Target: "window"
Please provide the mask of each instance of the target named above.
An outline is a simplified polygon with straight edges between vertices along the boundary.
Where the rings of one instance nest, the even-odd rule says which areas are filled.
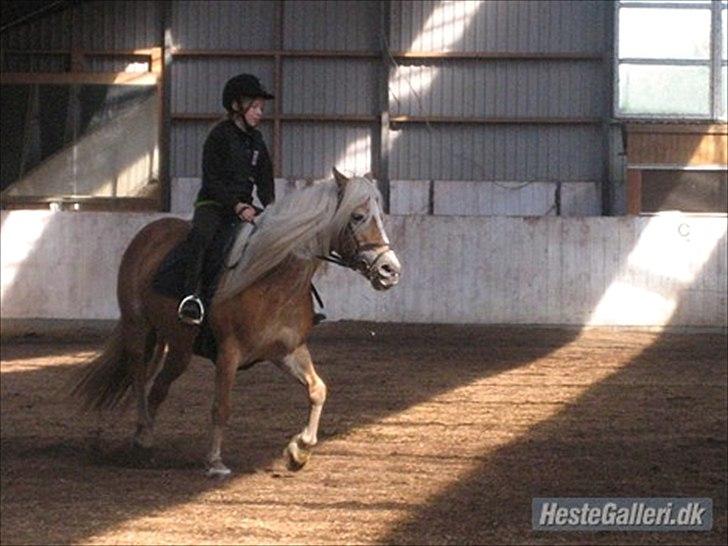
[[[33,52],[11,51],[2,59],[4,67],[12,66],[31,71],[17,72],[3,70],[0,76],[2,119],[2,168],[0,172],[0,207],[5,208],[61,208],[71,210],[160,210],[163,206],[163,188],[160,180],[161,78],[161,49],[154,48],[130,52],[90,53],[54,51],[54,55],[70,57],[71,63],[64,63],[64,72],[32,72]]]
[[[726,46],[728,1],[722,0],[616,0],[615,93],[615,115],[621,118],[726,120],[726,89],[728,77],[726,70],[728,55]]]

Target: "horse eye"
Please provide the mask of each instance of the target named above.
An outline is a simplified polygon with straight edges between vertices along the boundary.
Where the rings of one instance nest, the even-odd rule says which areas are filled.
[[[364,219],[364,215],[357,213],[353,213],[351,216],[351,217],[354,222],[360,222]]]

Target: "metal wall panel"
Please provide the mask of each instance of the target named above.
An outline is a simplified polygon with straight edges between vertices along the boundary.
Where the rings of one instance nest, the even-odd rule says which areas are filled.
[[[45,49],[69,50],[72,46],[87,50],[129,50],[159,46],[161,42],[161,18],[157,8],[159,3],[152,1],[141,2],[124,0],[82,2],[61,11],[40,17],[36,20],[4,32],[2,36],[2,49],[20,49],[24,50]]]
[[[393,131],[391,136],[390,177],[396,179],[475,180],[494,181],[584,181],[601,179],[603,145],[601,126],[539,125],[494,125],[483,127],[475,125],[417,124]]]
[[[116,1],[105,1],[83,2],[77,8],[79,12],[74,30],[74,43],[80,48],[86,50],[132,50],[160,46],[162,37],[161,24],[161,15],[158,11],[158,2],[140,2],[124,0]]]
[[[173,114],[180,113],[216,113],[225,114],[221,102],[221,98],[224,85],[229,78],[243,72],[249,72],[257,75],[265,87],[272,90],[273,86],[273,61],[268,59],[248,58],[175,58],[171,66],[171,107]],[[175,176],[181,175],[175,172]]]
[[[275,18],[276,2],[266,1],[205,1],[182,1],[172,2],[172,40],[174,45],[181,49],[223,49],[234,50],[257,49],[271,49],[275,47]]]
[[[68,70],[70,62],[68,55],[26,55],[6,54],[2,56],[2,70],[9,72],[64,72]]]
[[[391,31],[390,36],[390,46],[391,50],[440,51],[567,52],[603,52],[607,38],[608,10],[612,9],[611,2],[600,0],[570,0],[536,1],[526,0],[516,1],[487,0],[478,2],[436,1],[414,2],[390,2]]]
[[[604,117],[610,111],[607,72],[599,60],[443,60],[433,61],[400,61],[391,83],[390,106],[392,115],[487,117]],[[606,142],[598,125],[505,125],[409,124],[392,127],[389,179],[416,180],[553,181],[595,181],[604,178]],[[611,4],[605,1],[486,1],[480,2],[421,1],[387,3],[391,25],[387,42],[391,50],[563,53],[601,53],[609,50],[607,29]],[[84,2],[2,34],[3,48],[69,48],[73,45],[89,50],[127,50],[161,45],[161,15],[158,2],[96,2]],[[332,59],[288,57],[283,60],[281,109],[283,113],[378,115],[379,60],[373,59]],[[275,49],[276,2],[230,2],[180,1],[171,3],[172,42],[180,49]],[[380,49],[380,2],[285,1],[283,5],[283,49],[373,51]],[[372,147],[380,128],[372,123],[282,123],[282,177],[327,177],[333,164],[358,172],[370,170]],[[272,90],[274,59],[244,58],[175,57],[171,70],[171,113],[222,113],[220,94],[226,78],[241,72],[254,72]],[[211,122],[179,121],[173,122],[171,177],[198,176],[202,142]],[[124,60],[92,59],[89,70],[125,69]],[[59,69],[51,60],[32,59],[26,70]],[[272,149],[268,122],[266,140]]]
[[[380,24],[380,11],[379,2],[354,0],[338,1],[325,1],[298,0],[284,2],[284,28],[283,43],[284,49],[309,50],[380,50],[379,28]]]
[[[343,114],[376,115],[378,111],[378,81],[380,65],[377,61],[366,59],[351,60],[331,59],[286,59],[283,64],[283,96],[282,111],[286,113],[307,114]]]
[[[434,65],[421,62],[399,63],[390,82],[390,107],[392,114],[474,117],[601,117],[607,112],[610,82],[605,81],[605,73],[600,61],[443,61]]]
[[[46,15],[29,24],[21,24],[2,33],[0,41],[3,49],[28,50],[44,50],[55,49],[68,50],[72,42],[72,35],[74,31],[72,21],[72,8]]]
[[[204,140],[212,127],[214,126],[214,122],[184,121],[186,122],[174,122],[171,127],[170,162],[170,168],[174,177],[201,177],[201,157]]]
[[[204,121],[176,121],[172,123],[170,148],[171,152],[170,165],[172,177],[188,177],[197,178],[201,177],[201,165],[203,144],[208,134],[215,124],[225,118],[221,115],[220,120]],[[270,151],[272,147],[271,133],[272,128],[270,123],[265,123],[259,128]]]
[[[301,178],[306,177],[322,178],[331,176],[331,170],[334,166],[360,174],[364,174],[371,169],[371,147],[375,131],[380,130],[375,125],[349,123],[345,125],[333,124],[287,122],[283,124],[282,147],[283,160],[281,177]]]

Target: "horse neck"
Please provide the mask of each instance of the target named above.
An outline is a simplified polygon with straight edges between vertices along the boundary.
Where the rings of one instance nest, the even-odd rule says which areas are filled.
[[[312,279],[317,270],[320,263],[318,259],[308,259],[291,255],[256,282],[249,287],[252,289],[256,289],[264,287],[278,294],[284,293],[289,295],[292,298],[301,293],[309,293]]]

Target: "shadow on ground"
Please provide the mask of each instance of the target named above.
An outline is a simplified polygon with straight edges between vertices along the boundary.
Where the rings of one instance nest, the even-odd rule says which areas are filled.
[[[202,493],[222,486],[220,482],[206,478],[202,471],[208,431],[213,371],[208,361],[194,360],[189,372],[175,384],[158,422],[157,443],[151,460],[135,458],[128,447],[133,425],[133,412],[98,417],[77,415],[58,389],[77,366],[73,356],[100,346],[99,342],[60,346],[39,341],[32,351],[28,343],[4,343],[2,372],[2,543],[81,543],[119,524],[190,501]],[[450,389],[524,365],[573,341],[578,331],[449,326],[334,323],[318,328],[310,344],[320,374],[329,385],[330,393],[322,421],[320,441],[343,436],[351,429],[414,406]],[[223,453],[235,476],[265,472],[272,478],[293,477],[276,466],[288,437],[300,430],[306,420],[306,399],[303,390],[267,363],[238,374],[233,414]],[[23,359],[45,357],[45,363],[22,369]]]
[[[427,503],[426,508],[396,525],[382,542],[401,544],[504,544],[519,543],[726,544],[727,414],[726,335],[663,335],[626,366],[582,394],[576,401],[548,420],[536,425],[528,434],[486,456],[477,469]],[[712,532],[645,533],[625,532],[531,532],[531,501],[533,497],[708,497],[714,500],[714,525]]]

